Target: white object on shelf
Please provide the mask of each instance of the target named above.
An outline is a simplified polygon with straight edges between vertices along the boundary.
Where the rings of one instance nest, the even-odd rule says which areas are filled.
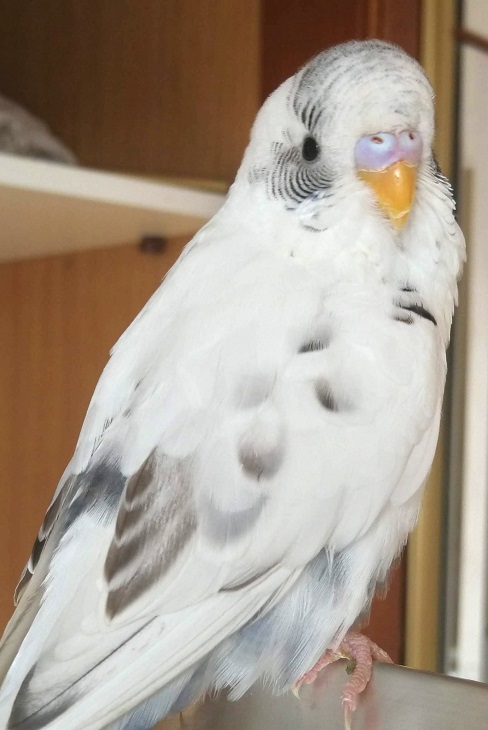
[[[135,177],[92,170],[0,154],[0,262],[10,261],[132,243],[147,235],[176,236],[193,234],[218,211],[224,200],[224,195],[180,186],[148,181]]]

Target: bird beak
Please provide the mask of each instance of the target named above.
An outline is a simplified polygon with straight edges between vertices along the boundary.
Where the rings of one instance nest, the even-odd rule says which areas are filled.
[[[382,211],[387,215],[394,227],[398,230],[402,230],[412,206],[415,192],[417,171],[417,165],[400,160],[381,170],[357,169],[358,175],[373,191],[378,204]]]

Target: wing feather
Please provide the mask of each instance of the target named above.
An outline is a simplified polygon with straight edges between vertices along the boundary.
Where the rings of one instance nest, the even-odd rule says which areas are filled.
[[[190,483],[191,466],[188,462],[153,452],[140,469],[128,480],[115,524],[114,536],[108,550],[104,568],[105,579],[108,585],[107,612],[109,617],[113,618],[142,596],[155,584],[162,581],[195,532],[197,524]]]

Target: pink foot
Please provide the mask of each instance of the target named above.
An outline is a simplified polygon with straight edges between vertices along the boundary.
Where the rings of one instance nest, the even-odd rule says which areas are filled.
[[[389,655],[367,637],[356,631],[349,631],[339,646],[336,650],[327,650],[314,666],[296,684],[294,690],[296,694],[303,683],[313,683],[321,670],[338,659],[348,659],[348,664],[346,668],[347,673],[351,675],[343,690],[342,697],[346,730],[351,730],[351,723],[352,713],[357,707],[359,696],[366,687],[371,677],[373,661],[385,663],[393,663]]]

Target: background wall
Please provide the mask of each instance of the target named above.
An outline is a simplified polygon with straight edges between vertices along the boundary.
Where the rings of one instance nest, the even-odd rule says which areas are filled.
[[[239,163],[260,98],[259,74],[260,0],[61,0],[1,0],[0,5],[0,92],[13,97],[49,123],[87,166],[154,174],[231,179]]]

